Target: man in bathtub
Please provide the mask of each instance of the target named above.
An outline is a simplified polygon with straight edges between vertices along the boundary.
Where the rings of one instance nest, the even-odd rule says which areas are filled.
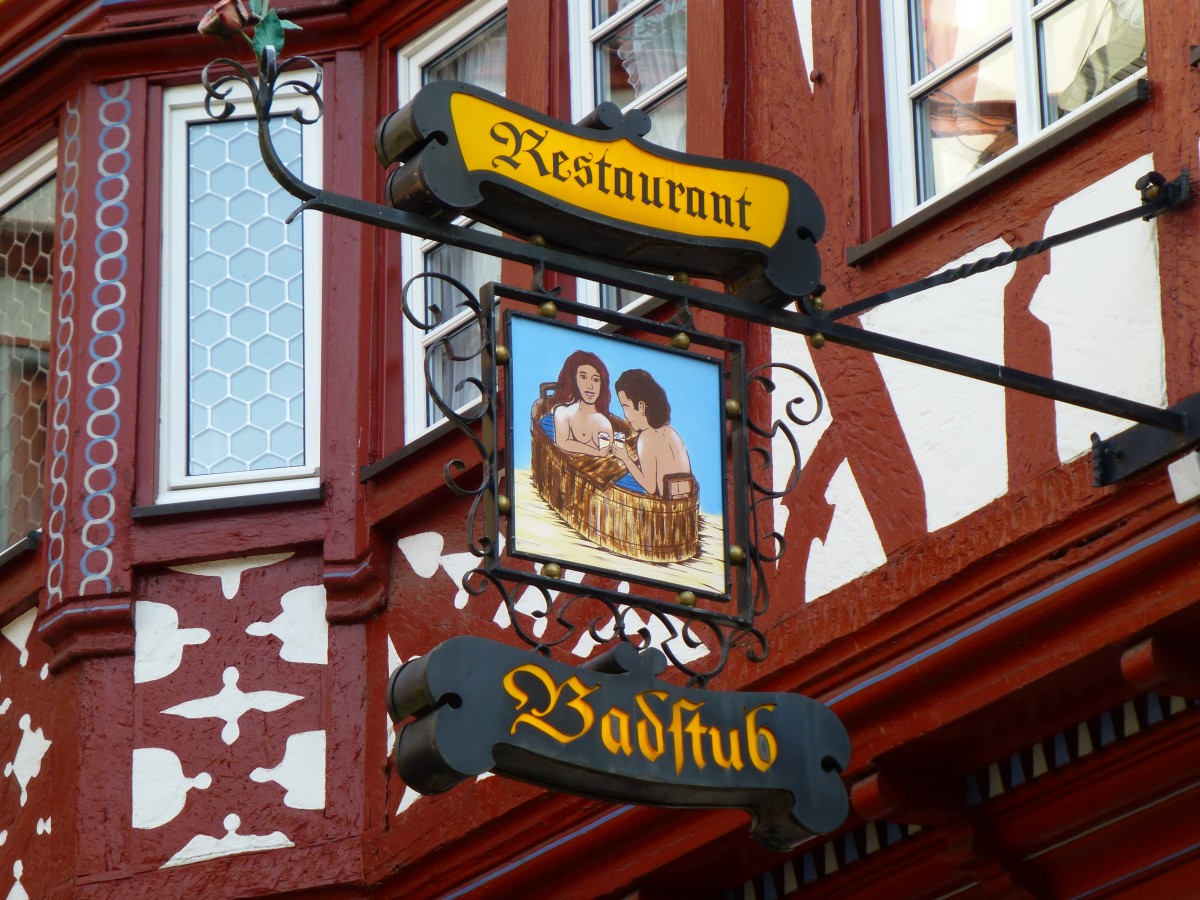
[[[618,401],[636,437],[637,461],[633,460],[625,442],[617,441],[612,444],[612,455],[625,465],[630,476],[643,491],[656,496],[675,497],[692,493],[694,479],[669,479],[675,475],[689,475],[691,471],[690,459],[681,436],[670,424],[670,406],[664,390],[646,370],[632,369],[622,373],[615,383]]]

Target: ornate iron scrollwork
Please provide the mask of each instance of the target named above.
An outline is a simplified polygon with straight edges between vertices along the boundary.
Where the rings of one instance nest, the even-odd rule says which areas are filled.
[[[500,345],[496,296],[566,311],[619,318],[650,332],[678,331],[679,325],[605,313],[565,301],[550,293],[489,284],[479,298],[458,280],[430,272],[413,277],[404,287],[404,315],[413,326],[428,333],[443,329],[426,347],[425,372],[432,404],[472,443],[480,460],[451,459],[443,469],[447,485],[456,495],[472,498],[465,542],[481,563],[463,577],[462,586],[473,597],[496,590],[515,633],[534,649],[548,655],[559,651],[587,657],[592,646],[618,641],[655,644],[693,684],[703,685],[725,668],[732,650],[742,648],[754,662],[766,659],[768,642],[753,620],[768,608],[768,566],[782,555],[783,537],[769,527],[769,505],[788,493],[797,483],[801,452],[791,428],[814,422],[824,407],[816,381],[795,366],[775,362],[729,376],[740,385],[731,397],[739,414],[732,417],[728,438],[732,456],[742,468],[730,504],[733,539],[743,542],[735,561],[734,594],[724,602],[736,605],[736,611],[721,610],[721,601],[683,605],[668,592],[636,592],[605,577],[589,578],[581,572],[565,572],[553,561],[514,567],[505,550],[505,475],[499,437],[504,431],[500,375],[508,350]],[[764,425],[739,412],[749,404],[748,390],[772,392],[777,389],[767,373],[778,368],[793,374],[811,395],[786,399],[781,417]],[[447,328],[447,312],[417,299],[417,286],[435,281],[453,290],[457,327]],[[460,381],[450,384],[434,376],[436,363],[445,357],[460,363],[476,363]],[[790,452],[786,478],[772,479],[773,440]],[[469,350],[455,350],[452,341],[468,330],[479,335]],[[469,385],[473,390],[472,402],[461,403],[451,399]],[[465,483],[463,474],[480,470]]]
[[[275,47],[265,46],[259,59],[259,73],[255,75],[241,63],[229,58],[219,58],[206,65],[202,74],[202,84],[206,91],[205,110],[216,121],[225,120],[235,112],[236,104],[230,99],[239,84],[248,90],[259,127],[259,143],[264,162],[271,174],[284,189],[304,202],[319,196],[319,190],[307,184],[284,165],[272,142],[270,127],[274,102],[280,91],[289,88],[301,97],[308,98],[316,103],[317,113],[309,117],[298,107],[286,113],[302,125],[315,124],[323,116],[323,103],[320,94],[323,78],[322,69],[309,57],[297,56],[278,61]]]

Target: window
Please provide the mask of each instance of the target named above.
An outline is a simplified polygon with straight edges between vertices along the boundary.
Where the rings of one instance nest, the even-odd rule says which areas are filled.
[[[207,116],[200,87],[165,91],[162,322],[162,373],[159,501],[213,498],[318,485],[321,222],[308,212],[284,224],[299,202],[277,185],[261,158],[252,106],[243,98],[232,118],[218,123]],[[309,184],[320,185],[321,134],[319,125],[302,126],[286,114],[300,104],[313,117],[316,105],[280,92],[272,125],[274,143],[285,164]]]
[[[645,139],[660,146],[682,151],[686,147],[687,0],[573,0],[569,4],[569,20],[572,36],[572,113],[577,122],[603,101],[612,101],[624,110],[643,109],[651,115],[652,129]],[[580,300],[614,309],[624,308],[640,298],[635,292],[580,283]]]
[[[440,325],[427,333],[406,322],[404,326],[405,423],[406,439],[411,442],[444,418],[426,391],[425,359],[427,347],[450,334],[450,338],[431,363],[432,386],[456,409],[475,402],[479,392],[463,380],[480,374],[478,331],[467,324],[471,316],[461,308],[462,295],[443,280],[419,279],[412,286],[409,301],[416,312]],[[472,83],[503,96],[506,85],[507,18],[504,1],[476,2],[405,47],[399,54],[400,103],[406,103],[424,84],[447,79]],[[404,234],[401,240],[402,272],[405,283],[420,273],[434,273],[454,278],[473,292],[485,283],[500,279],[500,259]],[[461,218],[455,223],[494,233],[493,229]]]
[[[42,527],[52,297],[53,293],[56,183],[55,179],[56,147],[53,143],[0,177],[0,492],[0,551]]]
[[[963,181],[1012,148],[1028,144],[1065,117],[1086,106],[1111,89],[1139,75],[1145,66],[1145,37],[1142,0],[882,0],[885,65],[888,76],[888,110],[893,216],[898,218]]]

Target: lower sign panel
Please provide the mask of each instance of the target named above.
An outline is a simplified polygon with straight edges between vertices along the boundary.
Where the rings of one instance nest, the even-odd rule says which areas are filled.
[[[621,644],[589,668],[571,667],[523,650],[466,635],[450,640],[395,672],[388,693],[389,713],[403,725],[396,746],[396,766],[407,783],[422,794],[439,793],[466,779],[491,771],[556,790],[613,801],[664,806],[745,808],[752,814],[752,834],[771,850],[786,851],[812,836],[839,828],[848,813],[848,798],[840,773],[849,763],[850,743],[844,726],[825,705],[796,694],[705,691],[674,686],[655,678],[667,667],[662,653]]]

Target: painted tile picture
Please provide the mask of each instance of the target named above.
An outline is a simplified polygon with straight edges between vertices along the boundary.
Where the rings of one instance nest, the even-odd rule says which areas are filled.
[[[513,500],[511,553],[558,561],[563,565],[671,587],[721,595],[727,593],[722,367],[710,358],[535,317],[509,315],[510,470]]]

